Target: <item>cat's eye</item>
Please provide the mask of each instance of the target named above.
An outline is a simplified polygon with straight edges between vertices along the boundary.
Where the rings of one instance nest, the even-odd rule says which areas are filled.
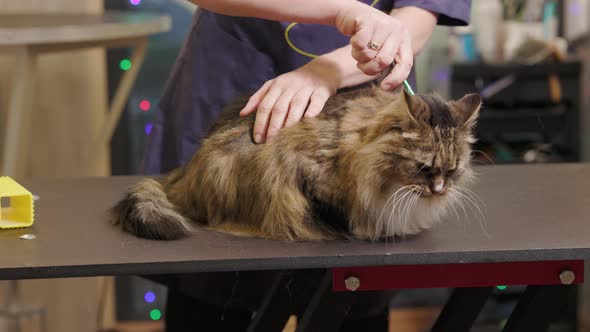
[[[417,165],[417,172],[415,173],[430,173],[432,169],[431,167],[421,162],[418,162]]]
[[[447,176],[451,176],[455,174],[457,170],[456,168],[454,169],[450,169],[446,171]]]

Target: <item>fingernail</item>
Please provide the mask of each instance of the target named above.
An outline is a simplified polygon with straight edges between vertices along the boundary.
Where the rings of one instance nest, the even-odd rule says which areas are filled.
[[[261,143],[262,138],[261,134],[257,133],[256,133],[254,137],[254,141],[257,143]]]

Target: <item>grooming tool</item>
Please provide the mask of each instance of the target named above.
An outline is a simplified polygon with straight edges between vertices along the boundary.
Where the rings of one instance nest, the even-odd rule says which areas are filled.
[[[395,67],[395,62],[394,62],[384,69],[378,76],[376,80],[377,84],[381,84],[384,79],[390,74],[393,69],[394,65]],[[404,80],[403,84],[403,88],[411,95],[415,94],[411,87],[407,81],[408,80]],[[397,92],[397,89],[392,90]]]
[[[33,195],[25,188],[9,177],[0,177],[0,229],[17,228],[28,227],[32,225],[34,220],[34,204]]]

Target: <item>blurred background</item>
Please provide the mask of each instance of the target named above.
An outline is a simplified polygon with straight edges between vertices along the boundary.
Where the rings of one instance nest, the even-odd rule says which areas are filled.
[[[429,45],[416,60],[417,92],[435,92],[447,98],[457,98],[467,93],[478,92],[484,97],[485,110],[482,114],[477,134],[479,139],[475,159],[478,164],[569,162],[589,161],[590,155],[590,118],[587,113],[590,100],[590,47],[588,41],[590,26],[590,0],[474,0],[472,4],[472,25],[453,29],[438,26]],[[47,14],[95,15],[115,11],[137,15],[149,13],[169,16],[171,25],[167,31],[150,35],[144,62],[140,65],[134,62],[131,47],[97,48],[43,55],[39,59],[31,128],[29,133],[30,157],[24,177],[100,176],[136,174],[139,170],[148,136],[163,87],[188,30],[196,7],[185,0],[0,0],[0,15]],[[166,294],[163,287],[136,277],[25,281],[19,282],[15,301],[37,305],[47,311],[47,332],[116,331],[161,331]],[[392,331],[427,331],[448,296],[448,289],[406,291],[392,301]],[[123,106],[107,153],[98,162],[102,167],[88,169],[86,152],[92,143],[88,138],[104,119],[104,114],[125,74],[134,68],[139,70]],[[479,331],[500,331],[522,288],[499,286],[478,321]],[[560,323],[553,327],[552,331],[590,331],[590,292],[587,287],[579,287],[571,296],[571,304]],[[11,75],[16,60],[9,56],[0,56],[0,125],[5,113],[14,79]],[[5,288],[0,293],[0,304],[15,284],[4,283]],[[13,331],[0,314],[0,332]],[[26,329],[33,331],[40,327],[33,321]]]

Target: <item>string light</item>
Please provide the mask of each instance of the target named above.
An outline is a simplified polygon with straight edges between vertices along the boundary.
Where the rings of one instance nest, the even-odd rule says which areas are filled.
[[[580,3],[573,2],[569,4],[568,9],[570,15],[575,16],[580,16],[582,9]]]
[[[149,291],[144,294],[144,298],[145,302],[149,303],[153,303],[156,299],[156,296],[154,292]]]
[[[142,0],[129,0],[130,4],[136,6],[140,5]]]
[[[146,135],[149,135],[152,129],[153,125],[151,123],[147,123],[144,128]]]
[[[143,111],[149,111],[151,107],[151,103],[147,100],[142,100],[139,104],[139,108]]]
[[[128,71],[132,66],[132,62],[128,59],[122,59],[119,64],[120,69],[124,71]]]
[[[445,82],[449,81],[450,77],[450,74],[448,70],[438,70],[433,73],[432,77],[435,81],[440,82]]]
[[[155,321],[160,319],[162,315],[161,311],[157,309],[154,309],[150,311],[150,318]]]

